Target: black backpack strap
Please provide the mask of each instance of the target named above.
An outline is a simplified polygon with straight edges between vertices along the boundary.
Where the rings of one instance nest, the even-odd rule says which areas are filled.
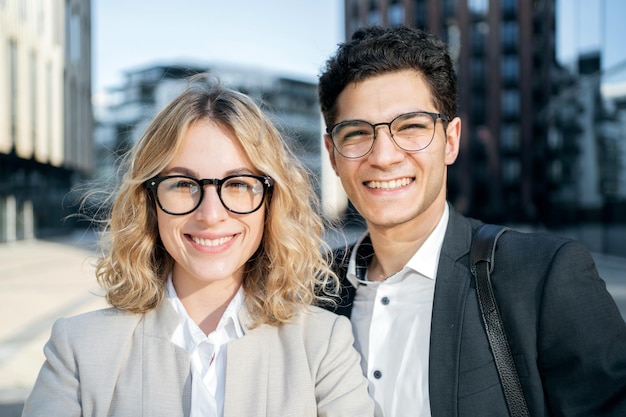
[[[470,266],[476,282],[476,288],[478,300],[488,339],[500,378],[510,415],[514,417],[526,417],[530,416],[517,371],[494,295],[491,283],[490,274],[493,270],[495,261],[494,257],[497,240],[508,228],[496,225],[484,224],[477,230],[472,243],[470,254]]]

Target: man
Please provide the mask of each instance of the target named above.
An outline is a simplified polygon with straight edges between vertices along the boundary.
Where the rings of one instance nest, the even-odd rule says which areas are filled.
[[[336,266],[345,288],[345,296],[337,311],[351,317],[357,348],[362,353],[364,371],[370,382],[370,394],[376,399],[376,416],[507,416],[508,410],[480,314],[469,263],[470,243],[481,222],[461,216],[446,201],[447,168],[458,156],[462,122],[456,115],[456,76],[445,44],[427,33],[406,27],[388,28],[373,27],[360,30],[330,58],[319,80],[319,98],[327,129],[325,143],[333,167],[354,206],[366,220],[367,231],[354,247],[336,253]],[[527,234],[510,231],[501,236],[496,250],[493,286],[531,416],[626,416],[626,326],[597,272],[590,254],[581,243],[546,234]]]

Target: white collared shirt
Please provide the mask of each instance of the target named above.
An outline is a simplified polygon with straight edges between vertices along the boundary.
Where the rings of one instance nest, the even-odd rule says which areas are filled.
[[[167,297],[182,320],[172,335],[171,341],[189,352],[191,356],[192,389],[190,417],[222,417],[224,408],[225,373],[226,369],[226,344],[243,336],[243,331],[237,315],[245,300],[245,294],[241,287],[228,305],[215,330],[206,336],[194,321],[190,318],[175,291],[170,277],[167,283]]]
[[[363,370],[369,381],[369,390],[376,403],[375,417],[431,416],[428,381],[430,332],[435,283],[440,254],[449,216],[449,210],[446,204],[442,218],[431,234],[402,270],[381,282],[356,279],[356,256],[358,248],[367,236],[367,231],[357,243],[352,253],[346,278],[357,288],[351,315],[356,348],[361,353]]]

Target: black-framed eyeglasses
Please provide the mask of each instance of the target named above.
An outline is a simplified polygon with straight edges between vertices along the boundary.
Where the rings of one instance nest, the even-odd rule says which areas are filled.
[[[202,201],[205,193],[204,186],[215,184],[218,196],[222,204],[228,211],[238,214],[247,214],[255,212],[262,206],[268,190],[275,183],[271,177],[248,174],[230,175],[222,179],[197,179],[189,176],[179,175],[156,177],[146,181],[145,185],[153,194],[160,209],[166,213],[173,215],[183,215],[191,213],[198,208]]]
[[[334,148],[345,158],[354,159],[361,158],[370,152],[373,147],[376,136],[376,130],[378,126],[387,126],[392,139],[399,148],[409,152],[416,152],[427,148],[433,141],[437,119],[441,119],[445,122],[449,122],[449,117],[439,113],[419,111],[399,115],[389,122],[384,122],[373,124],[363,120],[354,120],[342,121],[327,129],[333,143]]]

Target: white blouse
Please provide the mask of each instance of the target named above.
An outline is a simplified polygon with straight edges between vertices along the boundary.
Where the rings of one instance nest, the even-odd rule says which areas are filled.
[[[226,361],[226,352],[224,348],[226,344],[243,336],[243,330],[239,321],[237,314],[244,303],[245,295],[241,287],[228,305],[215,330],[207,336],[188,315],[174,288],[170,277],[167,283],[167,297],[182,320],[171,337],[172,342],[189,352],[191,356],[191,370],[192,376],[190,417],[222,417],[224,408],[224,396]]]

